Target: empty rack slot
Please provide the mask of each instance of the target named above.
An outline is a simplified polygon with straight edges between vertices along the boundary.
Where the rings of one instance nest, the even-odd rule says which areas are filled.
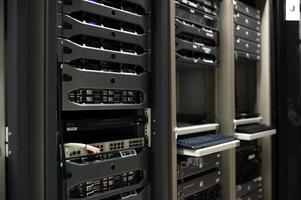
[[[97,193],[102,193],[120,188],[137,184],[144,178],[144,174],[142,170],[137,170],[133,171],[115,175],[101,178],[81,183],[73,187],[69,190],[69,194],[70,198],[84,198],[95,195]]]

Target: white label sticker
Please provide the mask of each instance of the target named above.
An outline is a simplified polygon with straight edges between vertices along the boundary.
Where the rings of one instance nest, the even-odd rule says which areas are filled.
[[[251,160],[255,158],[255,154],[252,154],[248,156],[248,160]]]
[[[300,0],[286,0],[286,21],[300,21]]]

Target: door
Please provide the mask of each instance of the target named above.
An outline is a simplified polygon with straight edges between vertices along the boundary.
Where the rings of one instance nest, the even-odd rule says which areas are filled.
[[[4,96],[4,0],[0,0],[0,200],[5,200],[5,121],[4,116],[5,114],[4,109],[5,105]]]
[[[301,139],[301,76],[300,55],[301,49],[300,22],[298,21],[285,21],[285,1],[277,0],[274,9],[274,28],[275,38],[273,38],[275,43],[274,50],[274,103],[275,107],[274,111],[274,122],[277,126],[278,133],[274,141],[274,156],[273,154],[274,161],[273,166],[275,167],[274,174],[274,194],[273,196],[280,200],[284,199],[295,200],[299,200],[301,197],[300,191],[301,179],[301,145],[300,147]]]

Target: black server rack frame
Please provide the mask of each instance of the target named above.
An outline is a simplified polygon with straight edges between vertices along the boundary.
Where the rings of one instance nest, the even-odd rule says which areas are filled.
[[[137,130],[133,127],[121,127],[111,126],[107,123],[105,129],[99,122],[103,119],[99,119],[108,115],[118,121],[118,117],[124,113],[130,115],[139,115],[139,110],[144,110],[151,106],[148,102],[149,97],[148,76],[151,71],[150,64],[151,45],[149,41],[151,32],[150,21],[150,8],[141,9],[141,2],[122,1],[118,2],[98,1],[57,1],[57,12],[58,30],[57,34],[58,56],[58,103],[59,148],[61,152],[59,158],[63,177],[59,178],[62,185],[62,198],[71,199],[75,198],[92,199],[102,199],[142,188],[148,184],[149,169],[148,164],[149,158],[148,149],[149,145],[145,145],[146,150],[138,151],[136,142],[129,146],[130,150],[125,149],[125,142],[110,143],[112,152],[106,155],[102,154],[103,145],[96,146],[85,142],[89,138],[94,143],[101,141],[105,142],[124,138],[126,134],[128,139],[142,132],[149,141],[151,139],[150,132],[146,125],[151,121],[146,121],[144,130],[137,125]],[[90,120],[90,125],[97,124],[101,130],[95,126],[93,130],[86,130],[78,131],[78,126],[74,132],[65,132],[62,127],[64,121],[77,116],[76,120],[80,123],[81,121],[91,117],[91,113],[95,120]],[[88,158],[81,157],[77,160],[66,160],[66,144],[76,147],[86,144],[88,152],[95,148],[95,153]],[[62,20],[64,16],[80,21],[75,25],[84,24],[85,29],[79,30],[80,34],[73,31],[73,26]],[[112,33],[110,39],[104,38],[97,34],[100,27],[110,29]],[[130,66],[139,66],[144,68],[142,76],[134,69],[130,70],[125,68]],[[133,40],[144,33],[144,46]],[[129,40],[125,41],[121,38],[115,38],[120,32],[129,36]],[[121,68],[116,73],[116,63]],[[122,110],[135,110],[131,113]],[[111,110],[110,114],[103,110]],[[69,34],[63,34],[66,29]],[[67,143],[66,138],[72,143]],[[126,74],[121,70],[127,70]],[[146,116],[149,120],[152,116]],[[93,27],[94,29],[86,29]]]
[[[151,80],[157,91],[152,91],[154,106],[154,112],[152,112],[156,121],[154,128],[157,136],[152,138],[152,143],[159,147],[154,149],[151,151],[152,161],[151,169],[160,169],[151,176],[152,186],[152,195],[157,199],[169,199],[170,193],[165,191],[170,191],[168,182],[171,175],[166,166],[170,165],[167,159],[170,146],[166,145],[169,140],[169,136],[163,133],[171,130],[167,122],[171,120],[168,114],[170,109],[166,104],[170,96],[168,88],[169,88],[168,75],[169,77],[168,68],[162,66],[169,66],[168,56],[170,52],[168,52],[169,46],[168,34],[169,6],[168,1],[153,1],[152,6],[160,9],[154,9],[157,16],[153,23],[154,27],[154,37],[153,41],[154,47],[159,50],[153,53],[152,58],[156,58],[153,62],[156,67],[152,73],[156,76]],[[56,101],[57,98],[55,85],[57,85],[56,78],[57,73],[53,66],[56,66],[56,57],[55,46],[56,36],[55,19],[54,21],[57,6],[55,1],[46,1],[45,12],[46,31],[45,32],[45,82],[45,103],[46,107],[45,120],[45,157],[48,159],[45,159],[45,199],[53,200],[54,199],[59,199],[60,194],[57,189],[52,187],[58,182],[56,174],[58,174],[56,166],[56,156],[57,140],[56,129],[57,125],[56,116],[56,110],[57,106]]]

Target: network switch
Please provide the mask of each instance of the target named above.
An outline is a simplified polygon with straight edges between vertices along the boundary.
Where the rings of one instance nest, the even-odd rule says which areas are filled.
[[[213,169],[218,168],[220,165],[220,159],[221,153],[216,153],[218,154],[212,154],[207,156],[201,157],[178,156],[178,160],[177,169],[178,179],[182,179],[191,176],[207,171]]]
[[[94,154],[100,154],[104,153],[115,152],[117,151],[121,153],[121,156],[123,155],[122,153],[125,153],[124,150],[132,149],[141,148],[145,147],[146,143],[144,137],[138,137],[140,138],[136,138],[124,140],[117,140],[98,143],[87,144],[81,145],[78,143],[69,143],[65,144],[65,157],[68,159],[77,157],[88,156]],[[96,153],[88,149],[89,146],[96,149]]]

